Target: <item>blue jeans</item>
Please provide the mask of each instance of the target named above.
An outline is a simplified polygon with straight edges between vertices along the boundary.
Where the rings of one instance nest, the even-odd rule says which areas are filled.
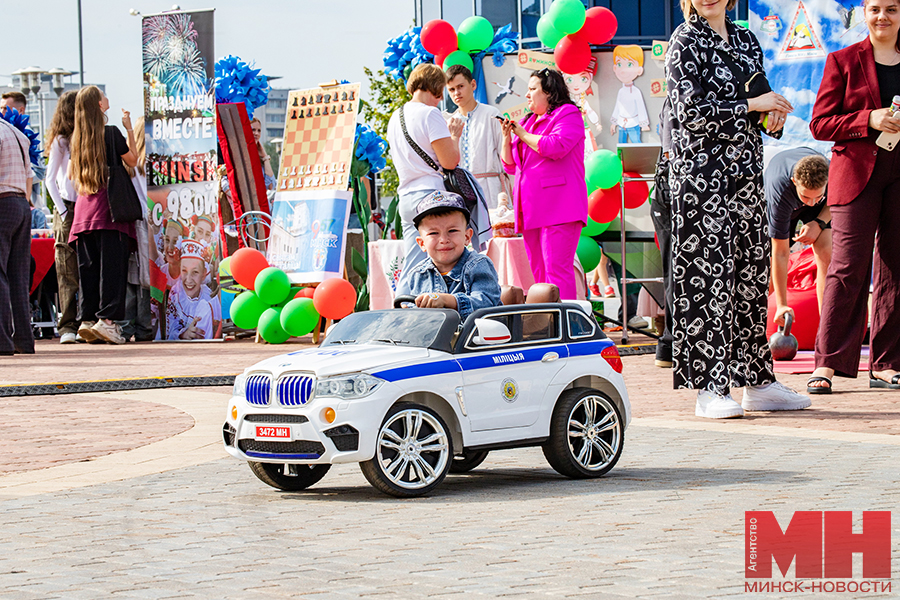
[[[640,126],[636,126],[630,128],[618,127],[618,143],[641,143],[641,130]]]

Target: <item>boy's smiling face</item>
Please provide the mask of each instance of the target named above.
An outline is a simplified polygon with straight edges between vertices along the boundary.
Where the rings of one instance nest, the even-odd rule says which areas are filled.
[[[473,231],[467,224],[465,215],[461,212],[455,211],[439,215],[429,215],[422,218],[418,228],[417,242],[422,249],[432,260],[440,273],[447,273],[455,266],[472,237]]]
[[[212,238],[212,229],[209,223],[204,220],[199,220],[194,227],[194,235],[195,239],[206,243],[210,243]]]
[[[181,275],[182,285],[188,297],[193,298],[197,298],[200,294],[202,284],[207,274],[204,262],[200,259],[194,258],[183,258],[181,261]]]

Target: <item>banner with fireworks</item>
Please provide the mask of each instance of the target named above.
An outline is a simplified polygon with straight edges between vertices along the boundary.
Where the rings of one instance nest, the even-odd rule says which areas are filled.
[[[153,322],[157,340],[197,340],[222,338],[222,325],[218,272],[220,257],[216,180],[216,139],[214,73],[214,11],[170,12],[143,17],[142,30],[146,168],[148,191],[148,223]]]

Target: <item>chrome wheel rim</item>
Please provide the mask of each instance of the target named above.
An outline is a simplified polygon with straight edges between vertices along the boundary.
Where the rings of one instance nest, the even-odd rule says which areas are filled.
[[[448,436],[440,422],[429,413],[418,409],[406,409],[395,414],[384,424],[379,432],[377,444],[377,459],[383,473],[392,484],[405,489],[420,489],[428,486],[437,481],[445,470],[450,459]]]
[[[571,455],[580,466],[589,471],[597,471],[606,468],[618,453],[621,442],[621,423],[610,401],[601,396],[589,395],[580,399],[571,410],[568,421],[568,444]]]

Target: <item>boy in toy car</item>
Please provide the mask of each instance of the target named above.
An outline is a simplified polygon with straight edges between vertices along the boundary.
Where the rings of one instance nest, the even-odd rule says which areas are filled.
[[[412,267],[411,271],[403,275],[396,294],[416,296],[416,307],[456,309],[463,320],[476,310],[500,305],[500,288],[497,274],[492,262],[487,256],[473,252],[466,247],[471,241],[473,231],[469,224],[470,214],[462,198],[453,192],[435,191],[418,204],[413,221],[418,231],[417,242],[428,258]]]

